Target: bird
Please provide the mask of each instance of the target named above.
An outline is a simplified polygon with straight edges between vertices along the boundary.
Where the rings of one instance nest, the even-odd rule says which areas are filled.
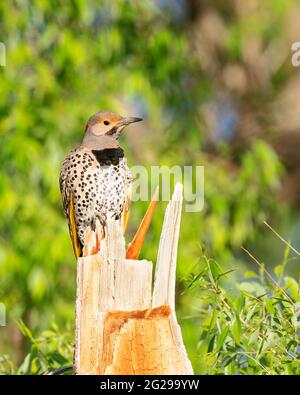
[[[112,112],[98,112],[89,118],[84,130],[84,134],[81,144],[70,152],[63,161],[61,168],[59,182],[64,212],[67,218],[69,230],[75,257],[79,259],[83,254],[87,229],[96,230],[96,225],[99,221],[102,233],[101,240],[105,235],[105,225],[109,218],[119,220],[125,230],[128,219],[131,197],[132,176],[130,172],[124,152],[119,143],[119,137],[124,128],[130,124],[142,121],[141,117],[124,117]]]

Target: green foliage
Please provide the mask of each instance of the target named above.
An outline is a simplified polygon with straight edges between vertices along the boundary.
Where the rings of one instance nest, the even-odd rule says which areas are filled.
[[[40,336],[34,337],[29,328],[21,321],[18,324],[23,335],[28,341],[30,345],[30,351],[25,358],[21,365],[17,367],[11,360],[9,356],[5,355],[0,357],[0,374],[17,374],[26,375],[31,374],[35,375],[40,374],[46,374],[64,366],[72,365],[73,353],[73,349],[71,345],[70,334],[61,334],[56,324],[52,323],[51,329],[43,331]]]
[[[283,273],[286,262],[275,268],[273,277],[262,265],[259,274],[250,271],[246,272],[243,279],[235,285],[221,286],[225,276],[228,280],[231,274],[225,273],[215,261],[203,257],[195,273],[191,273],[186,281],[187,294],[197,292],[197,297],[200,302],[195,315],[186,319],[194,321],[194,325],[198,328],[199,338],[196,355],[194,350],[191,354],[199,374],[300,374],[299,330],[300,300],[299,282]]]

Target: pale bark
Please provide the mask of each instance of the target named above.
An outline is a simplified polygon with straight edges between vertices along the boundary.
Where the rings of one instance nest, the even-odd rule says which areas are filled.
[[[78,259],[77,268],[76,334],[75,361],[76,374],[193,374],[192,368],[182,340],[181,331],[176,319],[175,310],[175,283],[176,261],[182,199],[182,186],[177,184],[173,197],[167,208],[159,248],[153,295],[152,299],[152,263],[145,260],[125,260],[125,241],[118,221],[109,221],[102,241],[99,253]],[[92,251],[94,246],[87,246],[87,251]],[[94,238],[90,237],[90,242],[94,243]]]

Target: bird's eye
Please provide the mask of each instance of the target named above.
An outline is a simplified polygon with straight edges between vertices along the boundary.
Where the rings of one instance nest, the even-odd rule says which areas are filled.
[[[105,125],[109,125],[111,123],[107,120],[105,120],[104,123]]]

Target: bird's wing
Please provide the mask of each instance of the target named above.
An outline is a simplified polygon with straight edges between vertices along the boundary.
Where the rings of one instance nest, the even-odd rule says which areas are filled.
[[[80,257],[82,254],[82,246],[77,233],[76,223],[74,205],[74,196],[73,192],[70,192],[70,198],[68,215],[68,219],[69,231],[72,242],[74,253],[76,258]]]
[[[68,220],[69,231],[71,239],[74,252],[76,258],[80,257],[82,253],[82,246],[77,234],[76,223],[75,213],[74,206],[74,196],[73,192],[68,189],[67,184],[67,179],[65,170],[66,164],[66,160],[63,165],[60,177],[60,188],[62,196],[63,206],[65,214]]]
[[[132,180],[131,176],[129,176],[125,185],[125,201],[123,211],[122,226],[123,224],[123,232],[125,233],[127,227],[130,211],[131,200],[132,186]]]

